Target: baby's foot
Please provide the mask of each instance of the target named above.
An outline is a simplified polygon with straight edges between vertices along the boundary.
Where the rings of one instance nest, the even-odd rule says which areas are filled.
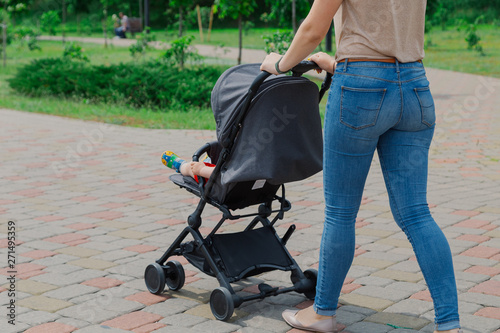
[[[177,173],[181,172],[181,165],[186,161],[178,157],[175,153],[174,153],[170,151],[165,151],[162,156],[162,161],[164,165],[175,170],[176,170]]]
[[[194,174],[195,175],[192,170],[192,164],[196,162],[186,162],[182,164],[180,168],[180,173],[185,176],[189,176],[194,178]]]

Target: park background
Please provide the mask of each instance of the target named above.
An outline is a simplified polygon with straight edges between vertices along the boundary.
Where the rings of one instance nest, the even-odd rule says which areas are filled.
[[[285,51],[293,34],[292,1],[220,1],[212,19],[212,29],[208,40],[211,3],[150,1],[149,34],[139,32],[119,40],[113,39],[114,15],[123,10],[129,17],[140,17],[142,2],[85,1],[0,1],[1,36],[0,87],[1,148],[0,211],[4,219],[0,226],[0,257],[8,258],[7,218],[16,225],[17,315],[15,327],[7,323],[4,311],[0,323],[0,332],[66,332],[99,333],[124,332],[293,333],[279,315],[284,308],[310,306],[310,301],[295,293],[240,306],[229,322],[215,321],[207,302],[217,281],[184,262],[187,283],[180,291],[151,295],[144,285],[144,270],[183,229],[196,199],[167,180],[170,171],[159,161],[163,149],[174,149],[180,155],[189,157],[199,144],[215,138],[214,121],[209,105],[210,90],[222,71],[238,63],[241,30],[242,62],[259,62],[269,50]],[[428,197],[431,211],[449,240],[453,254],[459,294],[461,322],[465,333],[500,333],[500,179],[499,46],[498,1],[429,1],[424,61],[435,99],[438,125],[430,152]],[[351,333],[388,333],[433,332],[433,312],[431,299],[408,241],[392,219],[380,167],[374,158],[356,225],[356,257],[343,289],[337,320]],[[323,220],[322,173],[286,187],[293,208],[283,221],[276,222],[279,236],[293,223],[298,228],[286,246],[302,268],[316,268]],[[290,285],[287,272],[272,272],[244,281],[236,287],[244,293],[258,293],[257,283],[264,282],[274,286]],[[213,209],[208,211],[201,232],[209,231],[221,216]],[[297,25],[310,9],[310,1],[295,1]],[[224,232],[240,231],[247,225],[244,221],[224,226]],[[9,287],[0,283],[0,305],[7,296]],[[197,3],[203,28],[203,41],[199,32]],[[1,266],[0,276],[9,276],[8,269]],[[318,50],[326,50],[326,42]]]
[[[0,10],[3,29],[0,38],[2,65],[0,69],[0,107],[26,111],[39,112],[124,125],[152,128],[174,128],[215,129],[215,124],[210,109],[210,91],[218,76],[227,68],[240,62],[242,49],[285,52],[295,31],[310,8],[312,1],[300,0],[195,1],[39,0],[0,0]],[[459,0],[428,0],[425,51],[425,66],[430,67],[496,77],[500,77],[500,0],[485,1]],[[119,12],[123,12],[130,18],[138,18],[144,31],[128,34],[127,44],[116,43],[113,38]],[[201,57],[197,51],[197,45],[210,45],[215,50],[213,56]],[[334,54],[336,45],[328,46],[327,38],[317,49]],[[237,56],[230,58],[226,54],[233,48],[238,48]],[[92,38],[100,40],[101,44],[84,43]],[[79,36],[79,42],[68,41]]]

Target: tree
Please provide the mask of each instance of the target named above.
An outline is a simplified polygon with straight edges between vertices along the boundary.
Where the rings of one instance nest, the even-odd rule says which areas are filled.
[[[3,2],[3,7],[0,7],[0,17],[2,21],[2,33],[1,38],[2,44],[1,42],[2,48],[1,46],[3,62],[3,67],[6,67],[6,61],[7,55],[6,57],[7,38],[8,40],[7,31],[9,19],[14,13],[23,11],[27,8],[26,4],[17,0],[0,0],[1,5]]]
[[[103,10],[103,16],[102,21],[103,31],[105,42],[105,46],[107,49],[107,34],[109,19],[108,14],[108,10],[109,6],[122,3],[120,2],[122,1],[114,0],[100,0]]]
[[[228,16],[234,19],[238,19],[239,39],[239,43],[238,64],[241,64],[242,44],[242,25],[243,17],[247,17],[255,10],[256,4],[255,0],[216,0],[215,2],[216,10],[221,18]]]
[[[185,9],[193,5],[193,1],[185,0],[170,0],[169,3],[170,7],[178,9],[179,13],[178,12],[179,27],[178,38],[182,37],[183,31],[183,20],[184,22],[183,14]]]
[[[307,16],[311,6],[310,1],[306,0],[265,0],[266,5],[270,7],[269,18],[273,20],[277,20],[280,26],[285,27],[290,27],[290,23],[292,28],[295,34],[297,27],[297,15],[299,18]],[[290,22],[290,18],[293,20]]]

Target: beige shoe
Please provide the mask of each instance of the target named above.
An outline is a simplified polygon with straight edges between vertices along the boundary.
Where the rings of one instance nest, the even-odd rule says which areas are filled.
[[[303,330],[314,332],[327,333],[337,333],[336,326],[337,328],[336,322],[336,318],[321,320],[313,324],[309,325],[304,325],[297,320],[295,316],[299,310],[285,310],[282,314],[283,319],[291,326],[298,329]]]

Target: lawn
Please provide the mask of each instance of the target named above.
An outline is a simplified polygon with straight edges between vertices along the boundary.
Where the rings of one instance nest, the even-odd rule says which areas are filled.
[[[481,56],[476,51],[468,50],[466,41],[464,28],[458,31],[456,27],[448,27],[444,31],[439,27],[434,27],[426,36],[426,50],[425,65],[429,67],[495,77],[500,78],[500,26],[490,25],[479,25],[477,34],[482,38],[480,42],[487,56]],[[198,29],[187,30],[185,34],[194,36],[193,44],[204,44],[227,47],[238,47],[238,29],[216,29],[211,32],[210,41],[207,41],[208,33],[205,29],[203,33],[204,39],[202,43]],[[243,33],[243,47],[251,49],[264,49],[265,45],[262,37],[280,30],[276,28],[254,28]],[[158,40],[168,42],[177,38],[177,31],[152,30]],[[92,35],[92,37],[102,37],[102,33]]]
[[[60,57],[64,48],[61,42],[41,41],[42,51],[32,51],[13,45],[8,47],[8,64],[6,68],[0,67],[0,107],[92,120],[124,125],[152,128],[172,128],[215,129],[215,124],[210,110],[195,110],[184,112],[170,111],[166,112],[150,109],[135,109],[124,105],[92,104],[70,99],[63,99],[51,97],[33,98],[20,95],[10,89],[6,80],[13,75],[19,67],[38,57]],[[483,25],[477,28],[486,57],[474,51],[468,50],[464,32],[451,27],[444,31],[436,27],[426,36],[427,42],[425,64],[429,67],[458,71],[500,78],[500,27]],[[132,58],[128,49],[110,46],[106,49],[102,45],[83,44],[84,52],[94,64],[111,64],[160,57],[161,50],[149,50],[144,58],[136,59]],[[210,42],[206,41],[207,35],[205,30],[205,44],[229,47],[238,47],[238,31],[234,29],[217,29],[212,31]],[[242,37],[244,48],[264,49],[263,35],[277,31],[277,29],[262,29],[254,28]],[[159,41],[171,41],[176,37],[174,32],[167,33],[159,30],[154,32]],[[201,44],[198,30],[191,30],[186,33],[195,37],[194,44]],[[213,58],[205,61],[221,64],[221,60]],[[325,105],[325,100],[321,104],[322,115]]]
[[[37,112],[87,120],[91,120],[123,125],[150,128],[207,129],[215,129],[215,123],[210,109],[181,112],[170,111],[166,112],[150,109],[136,109],[124,105],[98,104],[91,104],[71,99],[64,99],[47,96],[39,98],[27,97],[17,93],[9,87],[7,79],[13,76],[19,67],[39,57],[60,57],[63,53],[64,47],[61,42],[40,41],[41,51],[29,51],[25,48],[19,48],[14,45],[8,48],[8,63],[6,68],[0,67],[0,107],[31,112]],[[106,49],[101,45],[83,44],[84,52],[93,64],[111,64],[132,61],[143,61],[149,58],[156,58],[160,56],[161,50],[151,50],[141,59],[132,58],[128,49],[110,46]]]

